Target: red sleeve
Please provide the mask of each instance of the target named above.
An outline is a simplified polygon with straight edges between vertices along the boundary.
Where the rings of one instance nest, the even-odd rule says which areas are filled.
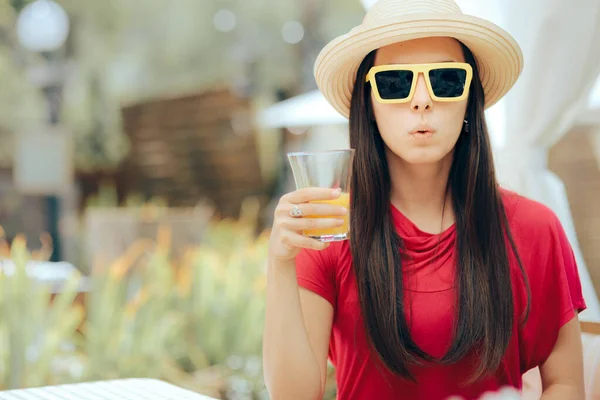
[[[538,228],[531,229],[529,233],[534,235],[528,239],[529,249],[525,250],[526,256],[523,261],[527,272],[531,293],[530,313],[522,335],[526,370],[542,364],[548,357],[552,351],[556,342],[560,328],[572,319],[576,312],[581,312],[586,308],[574,254],[562,225],[554,213],[546,208],[537,207],[535,211]]]
[[[576,260],[574,253],[562,226],[557,218],[555,221],[558,237],[559,247],[562,252],[558,255],[563,261],[563,265],[565,273],[565,278],[568,290],[563,299],[563,313],[560,322],[560,328],[575,316],[575,312],[579,313],[586,309],[586,304],[584,298]]]
[[[296,259],[296,266],[298,285],[319,295],[328,301],[335,307],[337,295],[335,273],[335,264],[332,252],[337,247],[333,244],[325,250],[320,251],[304,249],[300,252]]]

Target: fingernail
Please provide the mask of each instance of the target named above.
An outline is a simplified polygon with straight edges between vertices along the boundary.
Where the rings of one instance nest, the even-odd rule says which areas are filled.
[[[348,213],[348,209],[344,207],[341,208],[341,212],[342,214],[346,214]]]
[[[334,196],[338,196],[341,192],[341,188],[337,188],[333,190],[332,195]]]
[[[345,220],[341,219],[338,219],[336,220],[338,225],[340,225],[344,224]]]

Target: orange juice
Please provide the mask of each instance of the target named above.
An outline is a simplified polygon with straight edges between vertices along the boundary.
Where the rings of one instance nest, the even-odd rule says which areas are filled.
[[[340,218],[344,219],[344,224],[338,227],[324,229],[320,229],[306,230],[303,233],[308,236],[316,237],[320,236],[341,235],[347,234],[349,231],[349,214],[342,217],[338,216],[305,216],[308,218]],[[349,193],[341,193],[339,197],[335,199],[327,200],[311,201],[311,203],[323,203],[346,207],[349,210]]]

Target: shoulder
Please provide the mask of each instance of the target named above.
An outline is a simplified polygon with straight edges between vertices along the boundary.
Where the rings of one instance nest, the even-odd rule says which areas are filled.
[[[514,242],[518,256],[530,278],[529,281],[532,287],[539,285],[546,286],[548,291],[553,286],[544,279],[557,279],[564,283],[569,282],[569,285],[578,285],[578,277],[576,260],[567,235],[558,217],[552,209],[541,203],[507,190],[502,190],[502,196],[508,220],[510,232]]]
[[[538,242],[554,238],[559,234],[562,229],[557,216],[554,211],[547,206],[539,202],[526,197],[509,190],[501,189],[501,195],[511,232],[516,239]]]

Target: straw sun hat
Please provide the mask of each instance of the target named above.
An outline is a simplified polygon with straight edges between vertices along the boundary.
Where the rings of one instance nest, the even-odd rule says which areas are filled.
[[[349,117],[350,101],[358,67],[362,61],[371,51],[390,44],[414,39],[430,37],[453,37],[468,47],[475,57],[485,95],[485,108],[490,107],[503,97],[515,83],[523,67],[523,55],[518,44],[510,34],[487,20],[464,14],[453,0],[379,0],[366,14],[361,25],[355,27],[347,33],[334,39],[324,47],[317,58],[314,71],[317,84],[324,96],[335,109],[345,117]]]

